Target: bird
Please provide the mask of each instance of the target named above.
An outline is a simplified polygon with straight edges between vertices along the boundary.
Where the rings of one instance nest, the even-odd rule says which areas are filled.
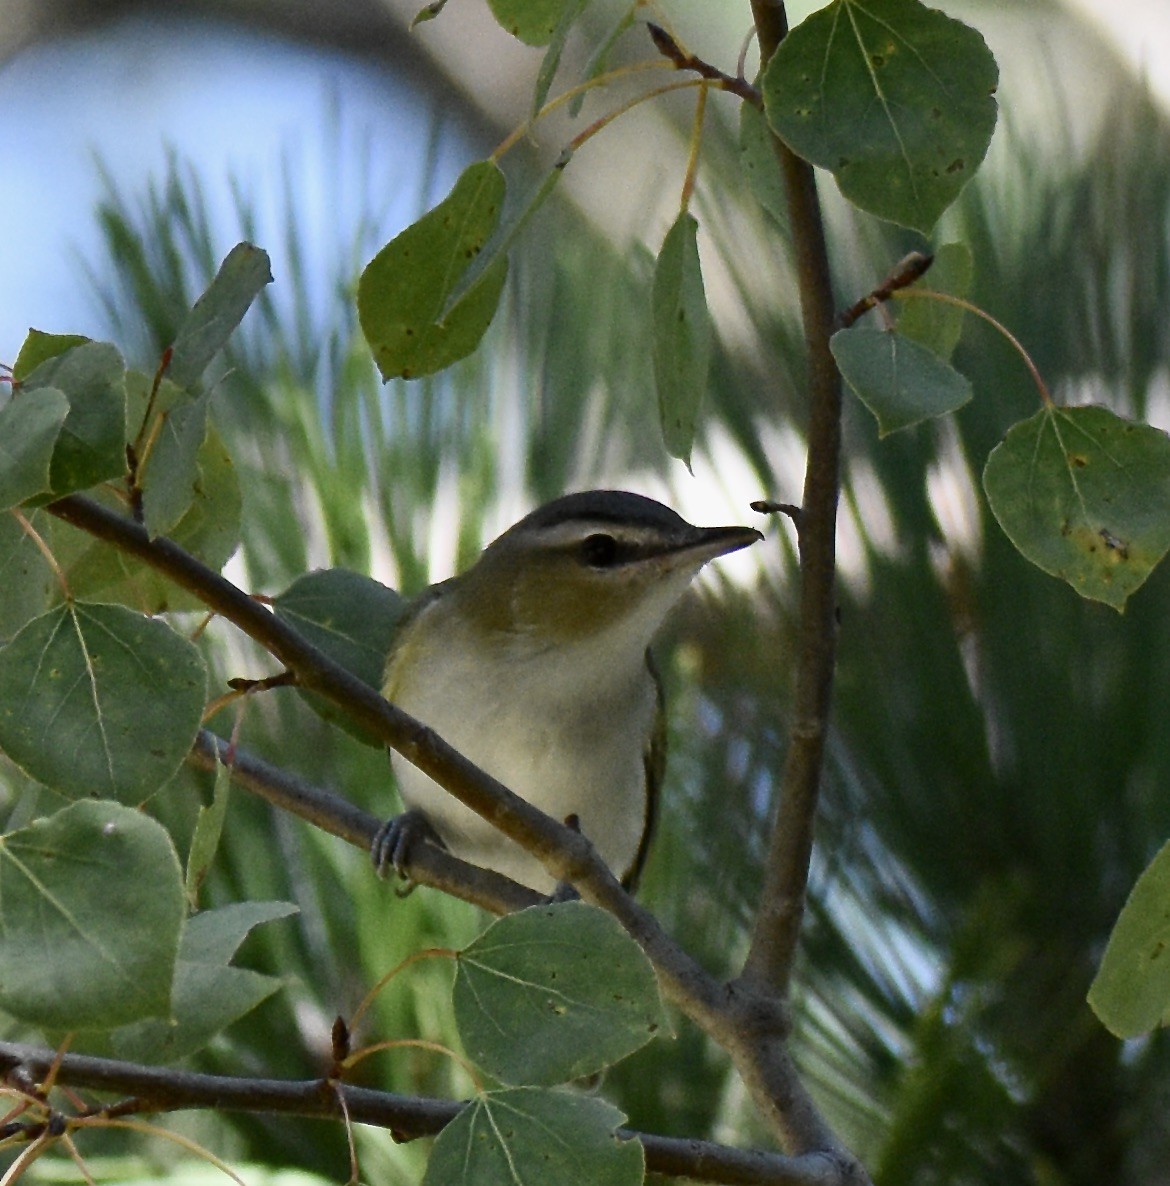
[[[537,508],[489,544],[469,569],[424,591],[406,611],[385,665],[383,695],[545,814],[577,826],[627,889],[633,890],[645,863],[665,767],[665,705],[649,644],[668,613],[706,562],[760,541],[761,532],[742,526],[696,527],[655,499],[626,491],[594,490],[566,494]],[[393,868],[403,875],[411,848],[422,836],[467,862],[491,869],[545,895],[558,887],[541,862],[393,751],[390,759],[406,811],[385,823],[371,847],[374,863],[383,875]]]

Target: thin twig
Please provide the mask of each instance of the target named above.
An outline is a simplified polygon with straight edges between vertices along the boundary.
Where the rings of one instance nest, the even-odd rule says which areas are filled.
[[[914,283],[928,271],[934,260],[933,255],[914,251],[905,256],[875,289],[838,315],[837,328],[848,328],[867,312],[892,298],[894,293]]]
[[[648,23],[647,27],[655,46],[677,69],[693,71],[705,79],[718,83],[720,88],[736,95],[757,108],[762,107],[762,98],[760,92],[743,78],[730,75],[685,50],[665,29],[655,23]]]
[[[200,731],[188,760],[192,765],[213,772],[218,762],[227,766],[232,782],[325,831],[368,852],[384,821],[334,793],[310,783],[239,748],[229,760],[230,742],[206,729]],[[406,872],[413,883],[428,885],[496,914],[508,913],[541,902],[541,895],[499,874],[469,864],[429,844],[414,845]]]
[[[60,1083],[133,1097],[117,1106],[117,1115],[156,1113],[195,1107],[212,1107],[220,1110],[275,1113],[317,1117],[341,1117],[342,1101],[351,1121],[388,1128],[400,1141],[438,1134],[464,1106],[462,1102],[414,1097],[343,1084],[327,1078],[295,1081],[219,1076],[169,1068],[160,1068],[90,1056],[66,1055],[58,1073]],[[801,1157],[735,1149],[712,1142],[664,1137],[620,1128],[618,1138],[639,1139],[646,1152],[646,1168],[654,1172],[719,1183],[767,1186],[832,1186],[843,1181],[830,1157],[815,1154]],[[39,1078],[54,1060],[53,1050],[0,1041],[0,1073],[23,1068]],[[94,1127],[109,1113],[97,1108],[91,1115]]]

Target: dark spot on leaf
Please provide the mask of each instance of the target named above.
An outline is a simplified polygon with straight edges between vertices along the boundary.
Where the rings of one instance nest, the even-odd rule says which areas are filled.
[[[1089,460],[1083,454],[1073,453],[1069,453],[1067,456],[1068,463],[1073,466],[1079,468],[1083,468],[1087,466]]]
[[[960,158],[957,158],[947,167],[946,172],[950,174],[961,172],[965,170],[965,161]]]
[[[1164,941],[1159,940],[1154,948],[1148,957],[1151,961],[1159,958],[1164,951],[1166,946]]]
[[[1129,547],[1126,541],[1114,535],[1103,527],[1098,533],[1108,550],[1116,554],[1118,559],[1126,561],[1129,557]]]
[[[934,107],[930,113],[930,118],[933,120],[938,120],[942,118],[943,113],[941,109]]]

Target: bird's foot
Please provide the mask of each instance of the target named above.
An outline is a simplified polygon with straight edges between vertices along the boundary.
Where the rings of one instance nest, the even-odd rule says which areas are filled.
[[[446,847],[423,812],[411,809],[387,820],[377,832],[371,845],[371,859],[378,876],[385,879],[392,869],[401,879],[408,879],[407,867],[412,853],[418,843],[429,843],[440,848]]]

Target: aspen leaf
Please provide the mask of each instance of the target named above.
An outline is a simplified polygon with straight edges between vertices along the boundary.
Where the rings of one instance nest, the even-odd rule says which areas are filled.
[[[960,338],[964,315],[964,309],[949,302],[909,294],[900,300],[897,332],[920,343],[945,361],[949,360]],[[970,249],[961,243],[947,243],[935,250],[933,262],[925,276],[911,287],[911,291],[932,291],[962,298],[967,296],[971,285],[973,262]]]
[[[115,347],[107,343],[86,341],[43,360],[21,384],[20,400],[35,398],[38,389],[53,388],[64,394],[70,407],[57,437],[50,468],[50,490],[57,496],[89,488],[125,473],[126,409],[123,360]]]
[[[690,214],[683,212],[668,231],[656,264],[653,286],[653,362],[663,437],[668,452],[689,465],[701,401],[706,388],[710,363],[712,331],[705,296],[697,244],[698,223]]]
[[[801,157],[832,172],[844,196],[865,211],[927,234],[978,168],[987,150],[996,120],[997,65],[979,32],[917,0],[835,0],[792,29],[771,59],[762,82],[767,118],[774,131]]]
[[[29,393],[15,395],[0,412],[0,512],[18,506],[26,500],[49,490],[50,466],[57,439],[70,407],[67,397],[56,388],[46,387]]]
[[[206,669],[197,647],[165,624],[120,606],[68,602],[29,622],[0,652],[0,748],[28,774],[72,799],[94,796],[136,805],[149,797],[178,770],[198,731],[206,694]]]
[[[523,1086],[476,1096],[436,1138],[422,1186],[516,1186],[520,1183],[554,1183],[558,1186],[640,1186],[644,1176],[644,1153],[638,1140],[622,1140],[615,1133],[626,1117],[610,1104],[600,1099]]]
[[[1139,588],[1170,547],[1170,437],[1158,429],[1125,420],[1108,409],[1095,406],[1069,407],[1046,406],[1032,417],[1013,426],[989,456],[982,479],[992,511],[1018,551],[1044,571],[1066,581],[1083,596],[1122,609],[1128,597]]]
[[[772,135],[763,113],[749,103],[743,103],[740,108],[739,147],[740,163],[752,192],[758,202],[780,227],[788,228],[788,209],[785,185],[779,162],[774,151]]]
[[[162,422],[150,454],[141,472],[144,525],[152,538],[170,533],[184,517],[198,496],[200,476],[199,458],[208,430],[208,398],[207,394],[161,413]]]
[[[505,195],[504,176],[493,162],[475,162],[463,172],[447,198],[387,244],[364,269],[357,288],[360,324],[384,380],[396,377],[415,378],[436,372],[464,357],[476,347],[493,318],[507,273],[507,258],[501,254],[455,302],[450,302],[463,278],[499,224]]]
[[[110,1039],[117,1056],[137,1062],[171,1062],[198,1051],[227,1026],[238,1020],[282,987],[282,979],[229,965],[231,959],[247,934],[258,925],[296,913],[297,908],[290,903],[245,901],[194,914],[184,926],[176,963],[170,1013],[166,1019],[151,1018],[116,1030]]]
[[[117,803],[83,800],[0,839],[0,1008],[20,1019],[52,1030],[102,1029],[169,1012],[173,971],[184,911],[180,864],[169,837],[158,821]]]
[[[1088,1002],[1106,1027],[1121,1039],[1136,1037],[1170,1021],[1170,843],[1166,843],[1135,884],[1112,932],[1098,972],[1088,993]]]
[[[588,0],[489,0],[489,5],[494,17],[503,29],[527,45],[538,47],[548,45],[567,14],[579,15]]]
[[[269,257],[264,250],[245,242],[236,245],[225,258],[216,275],[179,326],[166,376],[179,387],[189,387],[196,383],[210,362],[226,343],[261,290],[272,281]]]
[[[862,326],[855,326],[838,332],[830,339],[830,348],[846,382],[877,419],[881,436],[958,409],[970,400],[972,391],[969,381],[926,347],[893,331]]]
[[[54,334],[30,328],[13,365],[12,376],[17,383],[21,383],[43,362],[91,340],[83,335],[71,334]]]
[[[666,1025],[653,970],[645,955],[610,914],[578,901],[529,908],[496,921],[475,941],[459,953],[453,996],[456,1021],[467,1055],[502,1082],[552,1085],[597,1072],[641,1047]]]
[[[377,691],[381,688],[385,665],[399,621],[407,602],[393,590],[364,575],[341,568],[314,571],[299,578],[274,600],[275,615],[340,665]],[[302,692],[303,698],[318,715],[371,746],[382,747],[383,741],[354,723],[337,705],[316,693]]]

